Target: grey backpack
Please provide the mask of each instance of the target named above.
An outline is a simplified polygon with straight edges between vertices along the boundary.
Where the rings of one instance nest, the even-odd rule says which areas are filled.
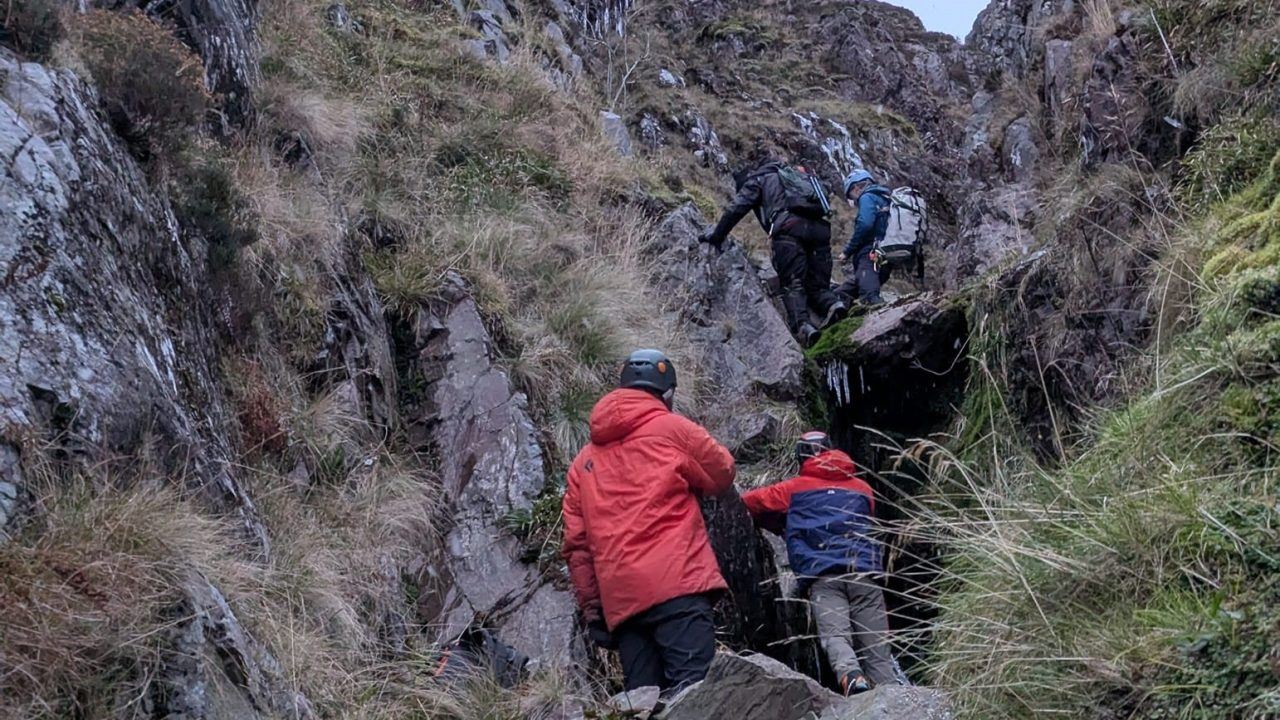
[[[915,268],[918,279],[923,279],[923,245],[927,242],[928,228],[928,219],[926,203],[920,193],[909,187],[901,187],[892,191],[888,208],[889,218],[886,232],[875,248],[881,263],[894,268]]]

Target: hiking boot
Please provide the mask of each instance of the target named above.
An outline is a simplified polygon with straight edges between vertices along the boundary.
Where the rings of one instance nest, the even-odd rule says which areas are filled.
[[[842,691],[845,696],[850,696],[866,692],[870,690],[870,686],[865,677],[861,674],[846,674],[840,678],[840,683]]]
[[[826,328],[844,319],[848,314],[849,310],[847,305],[841,301],[835,301],[830,307],[823,322],[822,327]]]
[[[803,347],[808,348],[812,347],[817,343],[821,336],[821,331],[808,322],[802,324],[797,333]]]

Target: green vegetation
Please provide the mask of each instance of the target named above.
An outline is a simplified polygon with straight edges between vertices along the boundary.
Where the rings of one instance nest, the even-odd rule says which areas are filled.
[[[205,87],[203,66],[199,59],[174,36],[172,32],[136,10],[124,11],[93,10],[75,17],[68,30],[74,53],[90,72],[116,129],[142,157],[147,157],[159,150],[176,148],[202,120],[212,101]]]
[[[963,493],[942,492],[932,498],[927,523],[949,547],[932,677],[937,683],[957,688],[961,708],[980,717],[1012,718],[1054,713],[1089,717],[1107,711],[1144,717],[1194,718],[1265,717],[1280,711],[1280,682],[1272,671],[1272,648],[1280,646],[1274,606],[1280,566],[1273,549],[1280,546],[1275,483],[1280,472],[1274,442],[1275,400],[1280,393],[1280,344],[1270,312],[1277,291],[1274,267],[1262,273],[1226,269],[1213,260],[1196,297],[1198,321],[1152,361],[1151,387],[1121,408],[1099,415],[1089,436],[1061,467],[1046,467],[1018,453],[1007,433],[979,433],[1007,414],[997,383],[986,393],[970,393],[966,461],[955,459],[950,471]],[[1245,259],[1270,247],[1271,229],[1264,219],[1206,224],[1184,241],[1193,253],[1206,232],[1219,244],[1245,249]],[[1280,202],[1273,168],[1213,212],[1250,218]]]
[[[51,0],[9,0],[0,11],[0,44],[11,48],[35,61],[46,61],[52,53],[55,43],[63,36],[64,28],[57,4]]]

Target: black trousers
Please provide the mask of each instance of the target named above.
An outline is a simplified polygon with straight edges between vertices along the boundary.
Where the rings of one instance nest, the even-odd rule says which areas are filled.
[[[810,307],[822,317],[838,299],[831,289],[832,259],[830,243],[830,226],[826,223],[797,219],[784,226],[772,240],[772,264],[778,275],[788,324],[793,334],[797,333],[801,325],[808,320]]]
[[[626,690],[656,685],[666,691],[676,691],[704,678],[715,654],[715,637],[711,600],[703,595],[688,595],[669,600],[624,621],[615,631]]]
[[[867,304],[879,304],[883,302],[881,295],[881,285],[888,280],[891,274],[891,268],[883,267],[877,271],[870,257],[870,247],[864,246],[856,251],[844,264],[846,279],[835,292],[851,300],[856,298]]]

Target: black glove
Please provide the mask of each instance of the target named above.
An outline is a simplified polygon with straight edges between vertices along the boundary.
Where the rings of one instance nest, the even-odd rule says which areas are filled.
[[[698,239],[700,243],[710,244],[718,251],[723,251],[724,238],[715,236],[713,232],[709,231],[701,234]]]
[[[593,642],[601,648],[610,650],[616,649],[617,645],[616,641],[603,619],[598,619],[588,622],[587,627],[588,634]]]

